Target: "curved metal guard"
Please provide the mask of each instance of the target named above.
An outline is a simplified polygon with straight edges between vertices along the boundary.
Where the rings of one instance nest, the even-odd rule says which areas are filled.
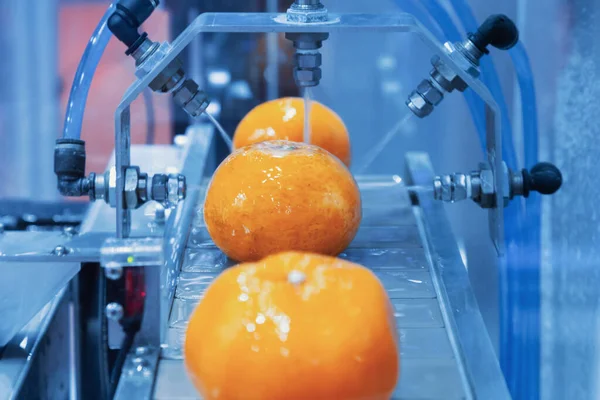
[[[284,14],[262,13],[204,13],[197,17],[188,27],[172,44],[165,54],[144,77],[136,81],[129,87],[115,113],[115,133],[117,176],[117,190],[123,193],[124,181],[123,170],[129,165],[130,125],[130,105],[162,70],[189,45],[197,35],[207,32],[252,33],[265,33],[276,32],[293,33],[362,31],[388,33],[396,32],[416,34],[430,49],[474,90],[485,102],[488,125],[486,138],[487,160],[493,171],[497,199],[496,204],[502,204],[503,194],[502,158],[501,153],[501,126],[499,108],[489,91],[481,82],[462,70],[452,56],[448,54],[440,43],[410,14],[330,14],[330,21],[323,23],[288,23]],[[490,235],[499,255],[503,253],[503,220],[502,209],[492,208],[489,212],[489,223]],[[117,203],[117,237],[127,237],[130,224],[129,211],[125,210],[122,203]]]

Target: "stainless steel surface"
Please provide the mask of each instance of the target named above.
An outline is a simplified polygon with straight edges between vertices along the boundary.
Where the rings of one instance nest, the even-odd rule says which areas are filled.
[[[487,159],[492,169],[498,205],[503,197],[502,156],[500,150],[500,123],[498,106],[485,86],[460,67],[465,57],[458,51],[446,51],[412,16],[405,14],[353,14],[331,15],[328,21],[324,23],[305,24],[287,22],[285,14],[255,13],[204,13],[197,17],[172,44],[166,53],[143,78],[139,79],[130,86],[118,107],[115,114],[116,141],[118,148],[117,153],[128,153],[129,122],[125,115],[129,113],[129,108],[131,104],[160,72],[187,47],[196,36],[204,32],[275,32],[298,33],[361,32],[411,32],[416,34],[431,51],[435,53],[443,63],[482,98],[486,105],[488,124],[486,143],[487,149]],[[490,235],[498,253],[503,254],[503,214],[494,208],[488,210]],[[117,216],[121,233],[127,230],[128,222],[121,205],[117,204]],[[129,165],[123,157],[117,157],[117,170]],[[117,190],[122,193],[122,185],[118,179]]]
[[[199,195],[199,183],[202,179],[206,159],[213,135],[213,127],[208,125],[193,125],[188,130],[185,144],[181,146],[134,146],[131,156],[133,161],[145,171],[153,175],[169,172],[186,174],[188,184],[187,201],[182,202],[175,209],[165,210],[154,202],[132,211],[131,226],[131,239],[115,239],[115,228],[114,209],[103,202],[97,202],[92,205],[82,226],[80,238],[95,238],[93,257],[94,261],[100,261],[107,271],[117,268],[143,265],[145,269],[145,277],[148,288],[142,328],[136,343],[140,345],[149,345],[158,347],[160,343],[160,321],[167,319],[168,311],[161,310],[161,306],[169,308],[169,281],[177,272],[183,250],[177,243],[183,241],[182,237],[187,237],[190,217]],[[40,255],[30,254],[45,259],[49,258],[45,251],[46,247],[66,243],[62,237],[53,236]],[[109,330],[109,347],[118,348],[121,342],[121,334],[112,334]],[[166,214],[167,222],[163,224],[156,220],[157,205]],[[82,251],[72,251],[67,257],[75,257]],[[109,162],[108,171],[115,162],[114,159]],[[0,237],[0,251],[3,251],[2,242],[3,238]],[[181,189],[177,180],[177,190]],[[79,247],[72,246],[75,250]]]
[[[124,191],[124,176],[125,170],[130,164],[131,126],[130,115],[130,108],[128,107],[121,111],[117,111],[115,118],[115,169],[116,173],[115,186],[116,199],[121,199]],[[122,201],[116,201],[116,237],[120,239],[128,237],[131,230],[131,211],[125,208]]]
[[[115,400],[141,400],[151,398],[152,392],[154,385],[154,379],[157,369],[157,365],[159,354],[158,348],[153,348],[145,346],[141,346],[134,349],[127,357],[125,361],[117,390],[114,397]]]
[[[400,382],[392,399],[509,399],[500,370],[470,288],[467,274],[456,248],[443,214],[437,210],[438,203],[431,201],[425,206],[414,210],[406,188],[399,177],[358,177],[357,181],[361,190],[364,214],[359,236],[340,257],[369,266],[380,279],[392,301],[399,330],[401,369]],[[200,204],[188,242],[169,320],[167,334],[157,372],[154,399],[199,399],[187,376],[182,361],[182,351],[187,323],[194,308],[202,298],[207,287],[220,272],[234,264],[212,242],[206,233]],[[413,173],[418,177],[432,173],[417,165]],[[434,226],[442,235],[431,235],[424,222]],[[474,336],[473,343],[464,342],[467,329],[470,338]],[[473,346],[466,352],[462,351],[465,345]],[[464,299],[464,303],[455,302],[458,296]],[[451,277],[455,282],[445,282]],[[481,351],[474,355],[473,350]]]
[[[418,194],[419,208],[422,212],[424,236],[428,239],[424,242],[429,249],[428,253],[437,281],[436,289],[441,290],[441,299],[442,313],[446,315],[451,341],[458,350],[462,358],[465,375],[477,399],[510,398],[500,367],[473,294],[470,288],[468,273],[463,263],[449,226],[445,212],[441,204],[436,202],[431,197]],[[430,183],[434,174],[429,158],[424,153],[407,153],[406,158],[408,182],[413,185],[423,185]]]
[[[213,137],[213,127],[208,125],[191,125],[186,133],[187,139],[185,146],[178,149],[178,170],[187,177],[188,189],[186,200],[173,209],[166,223],[162,240],[162,262],[158,265],[144,267],[145,275],[146,293],[142,326],[135,339],[138,353],[141,347],[148,349],[148,353],[142,356],[143,361],[139,361],[140,355],[134,351],[128,355],[123,375],[127,378],[120,380],[116,399],[147,398],[145,394],[151,392],[153,386],[158,352],[166,340],[167,324],[175,291],[176,278],[179,273],[184,255],[185,243],[191,228],[197,204],[203,196],[204,189],[201,185],[204,178],[207,156]],[[142,265],[149,265],[148,261],[144,261]]]
[[[31,320],[5,347],[0,358],[0,400],[17,398],[27,378],[29,372],[33,365],[33,357],[36,353],[38,349],[43,343],[43,339],[57,311],[65,299],[67,289],[62,289],[54,296],[53,300],[44,306]]]
[[[100,250],[103,244],[110,236],[114,236],[114,233],[102,232],[87,233],[73,236],[68,236],[61,232],[51,231],[32,232],[28,231],[8,231],[0,235],[0,270],[11,266],[3,263],[13,262],[36,263],[36,268],[44,269],[52,267],[46,262],[70,262],[74,263],[87,262],[94,262],[100,260]]]

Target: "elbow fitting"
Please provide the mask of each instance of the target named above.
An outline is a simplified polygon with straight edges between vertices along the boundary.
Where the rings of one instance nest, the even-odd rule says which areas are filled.
[[[139,27],[145,22],[159,4],[159,0],[120,0],[116,5],[116,11],[108,18],[107,26],[116,38],[128,47],[126,55],[133,53],[143,42],[147,35],[138,33]]]
[[[487,46],[491,45],[496,48],[503,50],[507,50],[513,47],[519,41],[519,33],[517,27],[511,19],[504,15],[499,14],[488,17],[475,33],[470,33],[468,36],[471,42],[482,52],[486,54],[489,53]]]
[[[54,171],[58,178],[57,186],[60,193],[64,196],[77,197],[87,195],[93,192],[93,174],[88,178],[85,177],[85,165],[86,161],[85,144],[84,140],[74,139],[57,139],[54,154]]]
[[[447,42],[444,46],[446,51],[463,71],[475,78],[479,78],[479,71],[480,60],[484,55],[489,53],[486,46],[491,45],[499,49],[508,50],[518,42],[519,34],[515,24],[507,17],[503,15],[493,15],[486,20],[474,34],[469,34],[467,39],[456,43]],[[435,108],[443,99],[444,93],[450,93],[455,90],[464,92],[468,86],[464,80],[451,68],[446,65],[439,57],[435,56],[431,61],[433,69],[430,73],[430,78],[423,81],[409,96],[405,104],[418,118],[423,118],[431,114]]]

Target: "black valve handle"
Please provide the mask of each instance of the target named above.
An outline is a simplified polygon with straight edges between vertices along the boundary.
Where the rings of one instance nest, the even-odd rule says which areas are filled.
[[[489,16],[475,33],[471,33],[467,36],[479,50],[486,54],[490,53],[489,52],[486,46],[491,45],[496,48],[503,50],[507,50],[516,45],[519,39],[519,32],[513,21],[505,15],[501,14]]]
[[[553,194],[558,191],[562,184],[562,172],[554,165],[547,162],[542,162],[535,165],[530,171],[524,170],[522,171],[523,177],[523,188],[524,197],[527,197],[531,191],[535,191],[541,194],[546,195]]]

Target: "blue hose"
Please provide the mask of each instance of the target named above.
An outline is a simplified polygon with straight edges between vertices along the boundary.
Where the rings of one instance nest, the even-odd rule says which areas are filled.
[[[501,342],[500,359],[512,397],[516,399],[536,399],[540,397],[539,378],[540,364],[540,286],[541,236],[540,199],[538,194],[534,193],[526,200],[526,218],[520,203],[513,201],[505,211],[505,229],[507,256],[501,270],[500,279],[501,328],[500,337]],[[526,166],[532,166],[538,162],[538,127],[535,90],[532,71],[524,46],[520,42],[509,51],[517,76],[521,95],[524,145],[524,160]],[[474,32],[479,26],[466,0],[450,0],[465,29]],[[511,164],[505,156],[508,165],[514,168],[517,164]],[[492,71],[497,79],[496,72]]]
[[[111,37],[111,33],[107,26],[107,21],[114,10],[114,5],[111,4],[97,26],[87,45],[81,60],[78,66],[70,92],[64,123],[63,134],[63,138],[78,139],[81,137],[81,133],[84,113],[90,86],[98,64]]]
[[[513,371],[514,379],[511,379],[515,393],[513,397],[517,399],[540,399],[540,372],[541,298],[540,288],[541,254],[541,199],[539,193],[531,193],[526,200],[526,216],[523,228],[526,246],[523,250],[523,259],[517,270],[520,274],[516,278],[518,282],[528,282],[526,290],[520,291],[520,310],[528,310],[529,318],[523,318],[515,330],[521,333],[520,343],[522,347],[514,350],[524,361],[518,364],[524,371]],[[539,139],[535,89],[532,71],[524,45],[520,42],[509,51],[517,76],[520,89],[523,117],[524,157],[526,166],[531,167],[538,162],[538,143]]]

